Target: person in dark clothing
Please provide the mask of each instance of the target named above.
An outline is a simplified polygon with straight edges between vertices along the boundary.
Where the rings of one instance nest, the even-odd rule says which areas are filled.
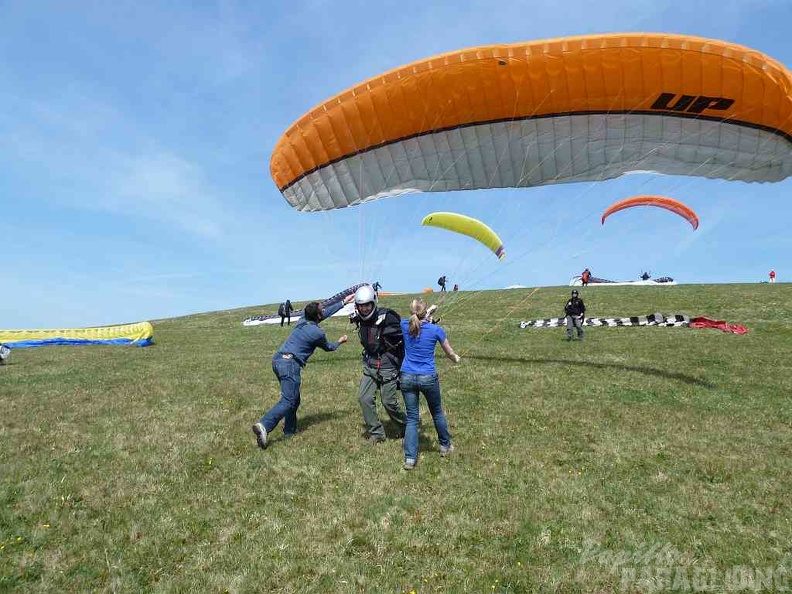
[[[299,320],[287,339],[274,354],[272,360],[272,369],[279,382],[280,388],[280,397],[277,403],[252,426],[252,430],[256,437],[257,445],[263,449],[267,447],[267,437],[279,423],[281,419],[285,419],[283,431],[286,437],[292,437],[297,431],[297,411],[300,405],[301,395],[300,391],[302,370],[317,347],[327,351],[334,351],[347,341],[347,335],[341,336],[337,342],[328,342],[325,332],[319,325],[324,319],[334,314],[353,299],[351,295],[344,299],[323,308],[318,302],[311,302],[305,307],[303,316]]]
[[[286,320],[288,325],[290,325],[290,320],[291,314],[294,310],[294,309],[290,301],[287,298],[286,302],[282,303],[279,307],[278,313],[281,318],[280,326],[282,327],[284,324],[284,320]]]
[[[641,275],[640,278],[645,281],[650,279],[650,275],[648,272],[644,271]]]
[[[447,279],[445,275],[442,275],[438,280],[438,284],[441,288],[440,292],[446,292],[446,285]]]
[[[397,427],[399,437],[403,436],[406,422],[406,416],[401,407],[397,396],[399,372],[404,355],[404,344],[401,327],[401,316],[393,310],[378,307],[376,294],[373,286],[365,285],[357,289],[354,296],[355,306],[355,313],[351,319],[356,325],[363,350],[363,372],[359,387],[358,398],[368,436],[365,442],[371,446],[386,441],[385,429],[379,418],[376,403],[376,393],[379,389],[382,404],[391,420]]]
[[[566,318],[566,325],[567,341],[571,341],[573,337],[573,328],[577,328],[577,333],[578,339],[582,341],[584,338],[583,325],[586,308],[583,300],[579,298],[579,294],[577,290],[573,290],[570,298],[567,302],[564,309]]]
[[[377,297],[378,295],[378,293],[381,288],[381,284],[377,281],[372,286],[373,289],[376,295]]]

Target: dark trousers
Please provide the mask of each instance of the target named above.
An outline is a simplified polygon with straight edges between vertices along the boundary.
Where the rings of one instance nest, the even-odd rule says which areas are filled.
[[[568,339],[571,339],[573,335],[573,329],[577,329],[577,334],[578,338],[582,340],[584,336],[583,325],[584,320],[583,316],[576,316],[566,315],[566,331]]]

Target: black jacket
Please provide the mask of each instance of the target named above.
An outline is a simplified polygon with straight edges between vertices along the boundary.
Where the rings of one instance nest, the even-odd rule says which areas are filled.
[[[360,340],[363,347],[363,359],[369,367],[399,370],[404,356],[404,344],[401,326],[401,316],[393,310],[378,308],[373,317],[366,321],[358,319],[356,321]]]
[[[572,297],[567,302],[564,309],[566,316],[579,316],[584,315],[586,310],[585,305],[582,299],[578,298]]]

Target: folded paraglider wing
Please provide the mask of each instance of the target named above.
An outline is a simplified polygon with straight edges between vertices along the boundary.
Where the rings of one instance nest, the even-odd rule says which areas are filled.
[[[91,344],[108,345],[113,344],[124,345],[147,346],[153,344],[153,326],[147,321],[137,323],[103,327],[33,330],[0,330],[0,341],[12,349],[35,347],[49,345],[86,345]]]

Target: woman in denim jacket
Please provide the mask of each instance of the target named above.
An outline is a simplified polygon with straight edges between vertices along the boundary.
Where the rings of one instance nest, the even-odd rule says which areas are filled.
[[[404,398],[407,418],[404,441],[404,470],[412,470],[417,463],[418,453],[419,397],[420,392],[426,399],[438,436],[440,453],[443,457],[454,449],[442,405],[439,381],[435,364],[435,344],[439,342],[446,356],[456,364],[462,359],[455,353],[448,340],[444,329],[432,321],[427,311],[427,305],[422,298],[413,299],[410,308],[411,316],[401,322],[405,346],[405,357],[401,366],[400,387]]]

